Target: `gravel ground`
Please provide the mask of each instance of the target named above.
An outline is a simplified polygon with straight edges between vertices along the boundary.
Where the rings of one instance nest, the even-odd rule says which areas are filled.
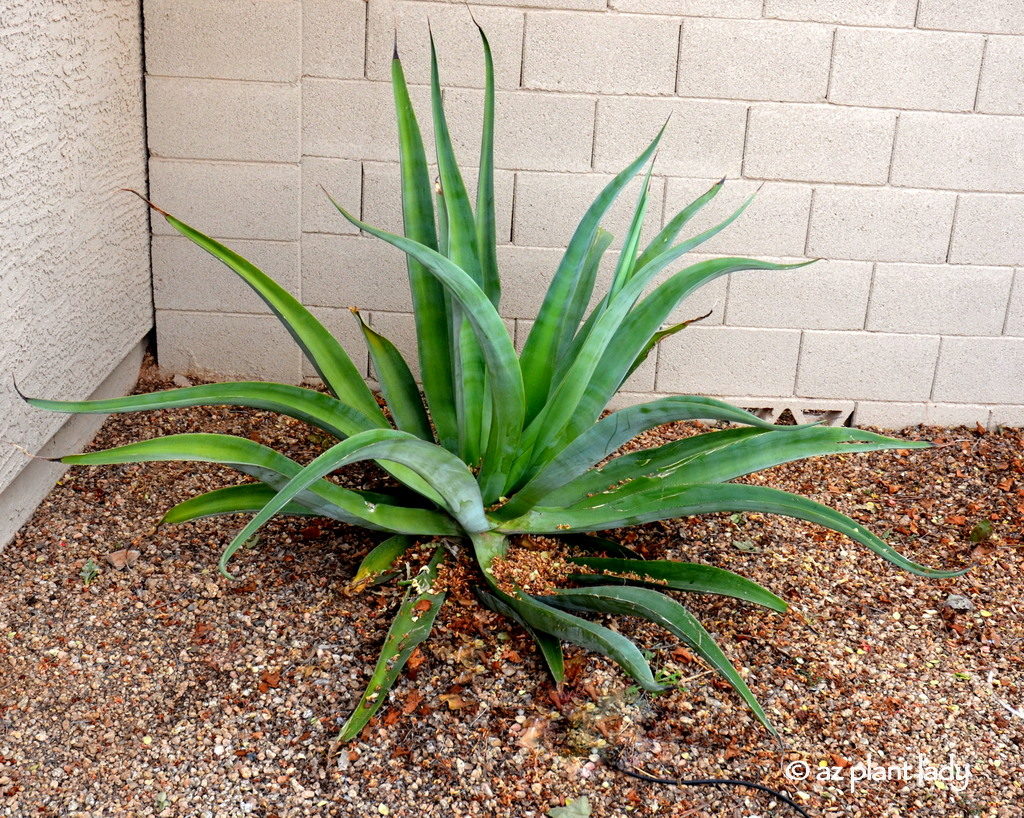
[[[241,524],[238,517],[156,528],[163,510],[197,492],[238,481],[222,468],[176,463],[77,468],[68,473],[4,553],[6,577],[0,588],[0,816],[536,816],[585,794],[596,816],[749,816],[794,814],[767,796],[747,790],[671,787],[626,778],[616,764],[663,776],[744,778],[787,792],[814,816],[1024,816],[1024,602],[1021,535],[1024,516],[1024,432],[920,429],[906,433],[941,444],[930,450],[843,456],[777,467],[753,480],[806,494],[866,522],[909,556],[937,567],[972,565],[967,577],[929,581],[905,574],[842,537],[802,523],[752,514],[670,521],[616,534],[646,554],[710,562],[752,577],[794,603],[785,617],[724,598],[687,600],[744,675],[785,738],[780,746],[749,715],[729,688],[662,632],[621,619],[616,626],[652,649],[654,665],[679,675],[680,689],[653,697],[635,692],[617,669],[597,656],[568,650],[569,681],[560,693],[552,688],[526,635],[466,598],[446,602],[433,635],[396,687],[390,703],[356,741],[329,758],[331,740],[361,691],[401,592],[388,585],[350,596],[345,585],[375,538],[340,524],[296,518],[274,521],[236,560],[239,583],[217,575],[215,558]],[[326,441],[302,423],[244,409],[214,408],[111,417],[93,445],[101,448],[173,432],[218,431],[251,437],[307,461]],[[910,765],[909,780],[852,780],[856,764]],[[971,771],[966,782],[918,781],[914,774],[951,761]],[[645,446],[697,431],[700,425],[678,424],[647,434]],[[383,479],[370,466],[345,472],[345,483],[371,488]],[[104,558],[122,549],[137,550],[120,569]],[[170,386],[150,371],[142,391]]]

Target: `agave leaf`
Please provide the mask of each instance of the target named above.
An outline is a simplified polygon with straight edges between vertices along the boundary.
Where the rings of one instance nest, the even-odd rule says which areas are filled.
[[[657,520],[717,512],[757,512],[781,515],[811,522],[845,535],[869,548],[881,557],[911,573],[929,577],[954,577],[964,574],[966,570],[946,571],[928,568],[911,561],[855,521],[830,508],[800,496],[761,486],[723,483],[717,484],[684,486],[669,490],[662,486],[645,493],[627,495],[617,503],[611,494],[592,499],[595,503],[588,507],[581,505],[568,509],[550,510],[541,508],[501,525],[500,530],[505,533],[551,533],[598,530],[641,524]]]
[[[482,290],[465,272],[435,251],[410,239],[394,235],[365,224],[335,203],[340,212],[356,226],[415,257],[443,283],[472,325],[486,363],[486,372],[492,404],[490,439],[478,480],[486,503],[492,503],[501,494],[518,447],[525,404],[523,379],[517,355],[504,323]]]
[[[751,602],[779,612],[785,612],[789,607],[784,600],[751,580],[729,571],[714,566],[668,560],[645,560],[587,557],[573,557],[572,562],[600,571],[612,574],[628,574],[644,576],[658,582],[661,588],[723,595]],[[609,577],[597,575],[580,575],[588,582],[607,582]]]
[[[639,270],[656,257],[670,248],[684,226],[710,201],[717,195],[725,183],[725,178],[714,184],[710,189],[684,208],[671,219],[648,246],[636,261],[636,266]]]
[[[60,412],[105,414],[212,405],[236,405],[278,412],[304,421],[339,438],[372,428],[388,428],[387,420],[378,411],[372,418],[333,397],[310,389],[274,383],[254,382],[235,382],[203,385],[108,399],[79,401],[59,401],[25,397],[26,402],[35,407]]]
[[[601,261],[604,254],[613,241],[613,236],[600,227],[595,235],[581,268],[576,286],[570,295],[566,306],[561,336],[557,352],[559,364],[556,368],[556,378],[561,368],[561,363],[572,344],[577,330],[592,296]]]
[[[291,459],[267,447],[247,439],[229,435],[196,433],[164,436],[109,449],[62,457],[61,462],[80,465],[97,465],[165,461],[187,461],[212,462],[231,467],[278,489],[301,471],[302,467]],[[459,534],[459,528],[447,515],[430,510],[370,502],[361,494],[341,487],[326,480],[320,480],[306,487],[291,499],[323,516],[372,529],[420,535]],[[359,434],[404,434],[387,430],[378,430]]]
[[[485,72],[483,116],[479,171],[477,187],[476,230],[476,246],[481,269],[482,287],[496,309],[499,305],[501,292],[497,258],[496,220],[495,211],[493,142],[494,144],[494,110],[495,104],[493,59],[489,42],[482,28],[477,24],[483,47]]]
[[[478,487],[466,464],[448,451],[404,432],[393,430],[370,430],[351,437],[333,446],[299,471],[278,493],[236,536],[223,552],[219,564],[221,571],[229,576],[226,567],[233,555],[273,516],[290,501],[311,486],[316,485],[325,475],[354,462],[381,459],[399,463],[413,470],[441,496],[442,504],[466,532],[479,533],[492,528],[484,512]]]
[[[568,327],[566,308],[578,283],[602,219],[609,208],[625,186],[654,153],[664,131],[663,127],[642,154],[631,164],[610,181],[587,211],[573,235],[546,294],[543,303],[523,349],[522,368],[531,375],[527,383],[526,420],[531,421],[543,406],[549,392],[557,352],[562,347],[565,336],[575,332],[575,325]]]
[[[547,493],[542,500],[546,508],[566,508],[582,502],[588,497],[648,475],[674,471],[692,460],[751,437],[767,434],[767,429],[745,426],[706,433],[669,442],[660,446],[633,452],[615,457],[602,467],[589,470],[559,488]]]
[[[362,560],[350,584],[353,589],[360,590],[385,580],[394,562],[413,544],[414,540],[404,535],[396,535],[383,541],[373,548]]]
[[[356,737],[365,725],[382,706],[401,671],[417,646],[428,637],[439,610],[445,599],[445,593],[432,590],[444,552],[443,548],[438,548],[430,561],[412,581],[397,615],[392,624],[367,687],[353,712],[342,728],[337,738],[337,742],[346,742]]]
[[[407,254],[407,263],[424,391],[441,444],[453,451],[457,446],[457,426],[447,303],[444,287],[418,260]],[[438,249],[438,239],[435,229],[432,188],[421,133],[413,110],[400,60],[396,52],[392,65],[392,80],[398,124],[404,230],[408,238],[433,249]]]
[[[160,523],[179,523],[210,516],[237,513],[255,513],[267,503],[276,493],[272,487],[263,483],[248,483],[215,490],[196,496],[176,505],[166,512]],[[280,513],[284,515],[318,515],[317,511],[307,508],[296,502],[291,502]]]
[[[655,332],[634,360],[623,379],[623,383],[645,362],[651,352],[657,345],[693,324],[712,316],[713,310],[702,315],[670,326]]]
[[[573,608],[640,617],[659,625],[687,643],[731,684],[759,720],[774,736],[778,733],[743,679],[707,631],[686,608],[676,601],[659,592],[650,589],[626,586],[603,586],[590,588],[561,591],[546,599],[553,604],[569,606]]]
[[[519,516],[546,499],[548,495],[581,475],[634,437],[654,427],[674,421],[700,419],[740,423],[763,429],[779,428],[753,414],[718,400],[696,396],[671,396],[646,403],[628,407],[611,414],[586,429],[541,468],[496,514],[501,520]]]
[[[351,308],[363,334],[384,396],[398,429],[408,432],[426,441],[433,442],[433,435],[417,384],[407,364],[399,351],[392,342],[369,327],[357,309]]]
[[[606,301],[610,300],[618,293],[634,272],[637,253],[649,201],[650,183],[653,166],[653,161],[647,171],[630,225],[625,236],[624,243],[609,289],[605,297]]]
[[[889,437],[854,428],[840,427],[806,426],[766,432],[762,435],[748,436],[736,440],[732,445],[716,449],[697,459],[692,459],[672,471],[668,485],[681,484],[723,482],[784,463],[822,455],[877,451],[889,449],[915,449],[930,448],[932,444],[926,441],[914,441]]]
[[[511,620],[519,625],[533,638],[552,677],[557,685],[561,685],[564,680],[564,658],[560,642],[556,637],[532,627],[521,616],[515,606],[516,600],[505,594],[503,600],[482,589],[478,589],[479,596],[483,604],[495,612]]]
[[[338,398],[369,417],[382,414],[363,377],[339,343],[298,300],[252,263],[220,243],[173,216],[152,205],[173,228],[229,267],[258,294],[292,336],[324,382]]]
[[[513,598],[492,586],[492,593],[515,609],[523,620],[534,629],[547,633],[563,641],[571,642],[606,656],[614,661],[643,689],[653,692],[663,691],[664,686],[655,681],[648,663],[638,648],[629,639],[614,631],[561,610],[546,603],[554,599],[542,601],[520,592]]]
[[[826,454],[866,452],[885,449],[926,448],[930,443],[896,439],[852,428],[840,427],[791,427],[784,430],[766,431],[761,435],[729,435],[728,444],[715,447],[700,447],[699,456],[691,455],[672,464],[665,464],[655,473],[645,467],[649,476],[637,476],[624,485],[611,488],[594,495],[594,499],[581,498],[576,505],[585,506],[612,501],[620,505],[629,495],[642,495],[660,491],[666,493],[688,485],[723,482],[786,462]]]
[[[443,105],[435,45],[431,34],[431,95],[436,150],[447,231],[447,255],[455,265],[463,270],[482,288],[485,284],[477,251],[477,231],[467,191],[455,158]],[[474,464],[479,458],[483,421],[483,405],[486,399],[484,388],[484,362],[473,330],[459,305],[453,311],[455,354],[453,367],[459,434],[459,451],[464,460]]]

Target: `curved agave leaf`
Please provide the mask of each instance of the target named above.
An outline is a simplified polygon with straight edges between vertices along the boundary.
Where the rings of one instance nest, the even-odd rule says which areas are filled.
[[[346,742],[356,737],[364,726],[381,707],[402,669],[417,646],[428,637],[439,610],[445,599],[445,593],[432,590],[432,585],[436,581],[438,568],[444,554],[443,548],[438,548],[430,561],[412,581],[397,615],[390,629],[368,685],[355,709],[343,726],[337,738],[337,742]]]
[[[643,689],[652,692],[660,692],[665,688],[655,680],[647,661],[634,643],[620,634],[605,627],[573,615],[546,603],[555,601],[552,597],[543,601],[529,596],[520,592],[516,597],[508,596],[492,585],[492,593],[515,610],[524,621],[534,629],[602,654],[613,660]]]
[[[483,121],[482,127],[479,171],[477,183],[476,231],[477,253],[479,259],[484,291],[497,309],[500,301],[501,287],[497,261],[496,217],[495,210],[493,145],[494,139],[494,115],[495,101],[493,60],[489,42],[483,29],[477,24],[483,47],[485,76],[484,81]]]
[[[362,376],[340,344],[302,304],[261,270],[243,257],[182,221],[149,203],[176,230],[229,267],[259,295],[292,336],[322,379],[338,398],[370,417],[382,414]]]
[[[368,586],[378,584],[388,578],[388,573],[396,559],[400,556],[413,544],[414,540],[406,535],[396,535],[383,541],[373,548],[362,560],[350,584],[353,589],[360,590]]]
[[[700,622],[681,604],[661,593],[650,589],[625,586],[605,586],[582,589],[559,591],[555,596],[545,598],[553,604],[579,609],[640,617],[659,625],[688,644],[732,685],[762,724],[774,735],[779,735],[746,683]]]
[[[692,461],[746,439],[771,433],[763,428],[744,426],[705,433],[669,442],[660,446],[633,452],[615,457],[602,467],[590,469],[563,486],[548,493],[542,499],[543,504],[550,508],[564,508],[583,502],[586,498],[652,474],[669,473]]]
[[[356,226],[413,256],[441,281],[471,323],[485,360],[492,410],[489,441],[482,468],[478,478],[485,503],[492,503],[503,491],[513,458],[518,450],[525,405],[525,393],[519,361],[505,325],[485,294],[466,272],[435,251],[410,239],[394,235],[365,224],[335,203],[336,208]]]
[[[286,456],[253,441],[231,435],[196,433],[165,436],[104,450],[62,457],[61,462],[80,465],[102,465],[162,461],[189,461],[212,462],[231,467],[276,488],[283,486],[303,469],[300,465]],[[291,499],[323,516],[372,529],[419,535],[450,535],[459,533],[460,529],[447,515],[431,510],[396,506],[368,501],[364,496],[325,480],[321,480],[305,487],[304,491]],[[388,430],[378,430],[359,434],[405,434]]]
[[[384,396],[398,429],[412,434],[429,442],[433,442],[433,433],[415,380],[407,364],[399,351],[392,342],[369,327],[357,309],[351,308],[363,334]]]
[[[608,495],[592,500],[606,500],[590,506],[579,505],[569,509],[538,509],[500,526],[503,533],[551,533],[599,530],[646,523],[658,520],[716,512],[743,511],[776,514],[812,522],[840,533],[866,546],[883,558],[911,573],[929,577],[954,577],[964,574],[966,570],[947,571],[928,568],[905,558],[878,537],[850,518],[830,508],[800,496],[761,486],[725,483],[718,484],[683,486],[669,492],[662,487],[641,494],[632,494],[617,502]]]
[[[272,487],[263,483],[248,483],[215,490],[196,496],[174,506],[164,514],[161,523],[179,523],[210,516],[237,513],[254,513],[264,506],[277,493]],[[316,515],[320,513],[295,502],[291,502],[280,513],[284,515]]]
[[[222,554],[219,565],[222,572],[230,577],[226,567],[234,553],[252,537],[260,527],[289,502],[320,481],[325,475],[354,462],[381,459],[399,463],[413,470],[441,495],[444,506],[466,532],[475,533],[487,531],[492,527],[485,515],[478,487],[465,463],[443,448],[421,440],[407,433],[393,430],[370,430],[351,437],[333,446],[295,474],[270,502],[238,533]]]
[[[481,601],[488,608],[520,625],[535,641],[549,671],[556,684],[561,685],[564,681],[564,658],[560,642],[556,637],[532,627],[526,622],[515,608],[515,598],[505,595],[504,600],[482,589],[476,589]]]
[[[728,596],[757,604],[779,612],[786,612],[789,606],[784,600],[755,582],[733,572],[713,566],[668,560],[644,560],[588,557],[572,557],[571,562],[611,574],[641,575],[655,581],[663,588]],[[603,575],[585,574],[573,576],[589,583],[608,583],[609,577]]]
[[[210,405],[234,405],[273,411],[302,420],[339,438],[372,428],[389,428],[387,421],[379,411],[371,417],[333,397],[310,389],[276,383],[254,382],[234,382],[194,386],[152,393],[107,399],[78,401],[61,401],[22,397],[32,406],[57,412],[107,414]]]
[[[541,468],[495,515],[501,519],[508,519],[524,513],[542,501],[550,493],[582,474],[637,435],[662,424],[684,420],[704,419],[739,423],[763,429],[781,428],[759,418],[751,413],[718,400],[696,396],[671,396],[646,403],[634,405],[612,413],[586,429]]]

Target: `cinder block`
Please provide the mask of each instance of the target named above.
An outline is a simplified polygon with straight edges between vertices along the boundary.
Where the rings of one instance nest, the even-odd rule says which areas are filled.
[[[860,427],[868,426],[896,431],[924,424],[926,417],[926,406],[923,402],[909,403],[865,401],[858,401],[852,419],[852,425]]]
[[[253,2],[249,0],[220,0],[214,4],[207,0],[144,0],[146,69],[149,74],[162,75],[293,82],[298,80],[301,72],[301,44],[302,14],[300,0],[275,0],[271,2]]]
[[[359,232],[336,208],[328,198],[328,194],[344,207],[359,216],[361,212],[362,184],[361,162],[355,160],[333,159],[317,157],[302,157],[302,231],[309,232],[355,235]]]
[[[792,395],[800,341],[800,331],[784,329],[753,329],[730,327],[708,327],[692,326],[661,343],[656,391],[673,393]]]
[[[872,26],[913,27],[918,0],[860,0],[848,3],[831,0],[767,0],[764,4],[764,16],[770,18]]]
[[[146,79],[147,127],[149,151],[152,156],[184,158],[298,162],[301,152],[301,99],[298,85],[153,76]]]
[[[603,11],[607,5],[607,0],[476,0],[475,5],[493,5],[515,7],[547,9],[563,9],[597,11]]]
[[[303,75],[308,76],[345,79],[364,77],[366,26],[368,3],[364,0],[303,0],[302,7],[302,57]],[[389,47],[386,54],[392,54]]]
[[[1017,269],[1007,311],[1004,329],[1004,334],[1012,336],[1024,336],[1024,270]]]
[[[393,233],[404,234],[401,195],[400,168],[397,163],[363,162],[363,221]],[[496,228],[499,243],[508,241],[511,234],[514,172],[500,169],[494,172]],[[476,188],[478,172],[475,166],[464,166],[462,170],[464,182],[475,213],[476,207]],[[430,172],[432,181],[437,179],[437,169],[432,165]]]
[[[609,0],[609,7],[617,11],[698,17],[741,18],[761,18],[762,0]]]
[[[833,29],[823,25],[762,20],[737,20],[688,18],[683,24],[676,92],[681,96],[755,100],[794,101],[819,101],[826,97]]]
[[[951,337],[943,339],[932,398],[938,402],[971,402],[1001,404],[1024,404],[1024,338]]]
[[[988,38],[978,93],[976,111],[998,114],[1024,114],[1024,39],[1016,36],[993,36]]]
[[[990,421],[990,427],[994,429],[1000,427],[1024,427],[1024,406],[993,406]]]
[[[591,168],[595,100],[587,97],[525,91],[497,91],[495,102],[496,117],[494,154],[496,167],[520,170],[587,171]],[[445,92],[444,100],[454,148],[462,166],[476,166],[479,161],[480,133],[483,105],[483,92],[473,89],[450,89]]]
[[[685,227],[682,236],[694,236],[717,225],[728,218],[753,194],[754,199],[739,217],[715,236],[699,246],[699,252],[713,254],[787,256],[798,257],[803,255],[811,201],[811,187],[803,185],[775,183],[764,184],[743,180],[729,180],[714,199],[700,210]],[[666,194],[666,220],[671,218],[710,188],[715,180],[668,178]]]
[[[896,112],[886,110],[856,109],[830,106],[785,105],[756,105],[751,109],[743,169],[745,176],[771,179],[882,184],[887,181],[896,123]]]
[[[523,59],[522,84],[524,88],[599,93],[673,94],[675,86],[676,61],[678,50],[678,26],[669,21],[641,15],[585,15],[557,12],[527,14]]]
[[[300,166],[289,164],[245,164],[159,159],[150,159],[150,196],[156,204],[201,231],[214,237],[288,240],[297,239],[299,234],[300,188]],[[167,235],[176,233],[158,213],[151,217],[153,233]]]
[[[309,305],[343,308],[354,306],[371,311],[381,310],[409,312],[412,308],[407,275],[406,258],[402,252],[375,237],[326,235],[306,233],[302,239],[302,301]]]
[[[503,316],[521,319],[533,319],[539,311],[564,252],[563,248],[551,247],[523,247],[511,245],[504,245],[498,247],[498,258],[499,268],[502,272],[503,288],[501,303],[501,312]],[[605,255],[612,255],[610,249]]]
[[[869,262],[824,260],[803,268],[781,271],[751,271],[730,275],[726,322],[732,326],[769,327],[789,327],[803,329],[859,329],[863,327],[870,283],[872,266]]]
[[[876,266],[866,326],[867,330],[888,332],[932,333],[944,335],[999,335],[1002,329],[1012,277],[1011,268],[896,264],[880,264]]]
[[[985,38],[979,35],[901,30],[838,28],[836,36],[829,93],[830,101],[845,104],[946,111],[969,111],[973,109]]]
[[[233,271],[185,237],[176,236],[153,236],[152,241],[152,262],[155,306],[159,309],[232,312],[239,313],[270,313],[269,309],[260,297]],[[299,242],[236,240],[229,242],[230,248],[256,265],[297,298],[299,291]]]
[[[921,0],[916,23],[917,28],[992,33],[1024,33],[1024,12],[1020,0],[958,0],[954,3],[947,0]]]
[[[907,402],[924,401],[928,398],[939,349],[938,336],[903,335],[857,332],[806,331],[802,345],[799,374],[797,381],[797,394],[808,397]]]
[[[478,30],[473,21],[474,15],[488,37],[493,55],[496,87],[518,89],[521,69],[524,15],[522,11],[505,8],[481,8],[471,13],[463,3],[395,2],[393,14],[371,14],[369,49],[367,56],[367,74],[370,78],[390,81],[393,40],[397,28],[398,48],[407,82],[425,84],[430,82],[430,40],[428,24],[436,42],[440,76],[443,86],[483,87],[484,79],[483,51]]]
[[[310,307],[310,310],[330,333],[334,336],[353,362],[363,376],[369,376],[369,358],[364,338],[355,318],[347,308]],[[319,381],[318,373],[309,360],[302,356],[301,365],[303,381]],[[372,325],[372,313],[364,313],[362,318]]]
[[[1024,242],[1021,238],[1024,234],[1024,195],[975,194],[960,194],[950,250],[950,261],[955,263],[1008,265],[1024,264]]]
[[[716,178],[740,175],[747,107],[744,103],[725,101],[677,100],[637,97],[608,97],[598,99],[594,148],[594,165],[596,169],[617,173],[634,160],[645,148],[667,121],[667,127],[659,145],[655,169],[658,173]]]
[[[648,357],[633,373],[625,382],[620,391],[631,392],[649,393],[653,392],[657,368],[657,360],[658,350],[650,352]],[[534,321],[525,319],[517,319],[516,323],[516,347],[520,354],[534,325]]]
[[[513,218],[513,240],[516,245],[565,248],[587,209],[613,177],[607,174],[522,173],[516,173],[515,206]],[[639,192],[640,179],[635,181],[619,196],[602,225],[615,236],[614,248],[620,246],[631,220]],[[664,179],[652,177],[644,238],[649,239],[654,236],[659,228],[664,194]]]
[[[901,113],[894,154],[891,180],[894,185],[965,190],[1018,192],[1024,189],[1024,119],[1019,117],[915,112]]]
[[[391,84],[387,82],[309,78],[303,80],[303,154],[312,156],[390,161],[398,161],[398,138]],[[429,89],[424,86],[410,87],[410,94],[423,136],[428,158],[433,156],[432,119],[430,112]]]
[[[972,426],[979,424],[984,428],[989,428],[992,407],[976,404],[931,403],[926,405],[925,420],[926,425],[943,427]]]
[[[937,263],[945,261],[956,195],[942,192],[898,190],[883,188],[827,186],[816,188],[813,198],[807,252],[811,257]]]
[[[157,357],[160,366],[173,372],[188,374],[192,373],[230,380],[269,380],[289,384],[297,384],[301,381],[300,350],[275,316],[157,310]]]

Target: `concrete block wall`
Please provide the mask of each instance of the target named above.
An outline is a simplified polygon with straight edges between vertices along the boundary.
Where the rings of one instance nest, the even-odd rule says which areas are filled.
[[[654,173],[649,234],[721,176],[730,182],[694,224],[695,231],[721,220],[749,194],[758,193],[745,215],[700,251],[781,260],[820,257],[816,265],[789,273],[740,273],[714,283],[676,310],[681,319],[714,309],[712,317],[667,341],[627,385],[624,402],[677,391],[716,395],[765,411],[826,412],[869,425],[1020,423],[1024,415],[1024,6],[1021,0],[871,0],[856,3],[792,0],[483,0],[472,7],[495,47],[497,87],[496,177],[500,252],[505,281],[504,314],[521,344],[574,224],[609,177],[632,159],[671,114]],[[368,364],[346,306],[357,305],[404,349],[412,352],[410,307],[401,254],[357,232],[330,209],[320,185],[374,224],[399,229],[398,171],[389,70],[395,28],[422,126],[429,130],[427,23],[436,35],[453,139],[465,166],[477,162],[482,66],[475,29],[465,3],[435,0],[145,0],[151,192],[157,203],[262,263],[341,335],[363,367]],[[311,373],[261,303],[158,219],[152,222],[159,358],[169,368],[298,382]],[[621,238],[635,194],[631,190],[605,225]]]

